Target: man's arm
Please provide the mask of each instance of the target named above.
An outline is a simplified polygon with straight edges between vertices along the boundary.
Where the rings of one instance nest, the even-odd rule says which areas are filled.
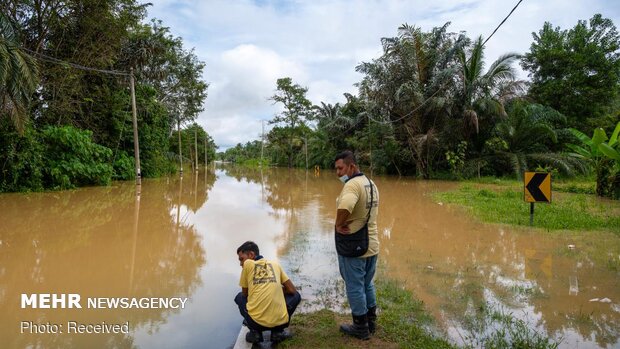
[[[297,292],[295,286],[291,281],[290,279],[283,283],[283,290],[285,294],[294,294]]]
[[[343,234],[348,234],[351,232],[346,222],[350,215],[349,211],[345,209],[337,209],[337,214],[335,226],[337,232]]]

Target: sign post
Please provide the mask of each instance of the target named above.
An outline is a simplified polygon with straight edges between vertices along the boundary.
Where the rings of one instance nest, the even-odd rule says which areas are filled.
[[[534,213],[534,204],[538,202],[551,203],[551,173],[543,172],[525,172],[524,177],[524,201],[529,202],[530,204],[530,225],[533,225]]]

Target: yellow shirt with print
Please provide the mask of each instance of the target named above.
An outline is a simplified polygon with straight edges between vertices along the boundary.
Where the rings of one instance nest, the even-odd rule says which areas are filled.
[[[349,227],[351,233],[355,233],[363,227],[366,222],[371,199],[369,178],[364,175],[351,178],[346,182],[337,200],[337,208],[346,210],[351,214],[346,222]],[[370,218],[368,222],[369,244],[368,250],[361,258],[373,256],[379,254],[379,244],[377,222],[379,195],[376,185],[372,182],[373,195],[372,208]]]
[[[243,288],[248,288],[248,296],[247,309],[248,313],[255,322],[266,327],[275,327],[287,323],[289,319],[282,286],[289,278],[277,262],[261,259],[256,261],[249,259],[244,262],[239,284]]]

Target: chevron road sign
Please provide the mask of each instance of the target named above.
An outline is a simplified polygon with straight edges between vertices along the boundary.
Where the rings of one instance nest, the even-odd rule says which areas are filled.
[[[524,201],[532,203],[538,202],[542,202],[551,203],[551,173],[541,172],[525,172],[524,179]]]

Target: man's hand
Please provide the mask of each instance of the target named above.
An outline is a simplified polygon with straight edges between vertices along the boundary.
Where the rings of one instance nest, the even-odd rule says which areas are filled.
[[[294,294],[296,293],[296,289],[293,283],[292,283],[289,278],[289,280],[288,280],[282,284],[283,286],[283,292],[286,294]]]
[[[336,232],[342,234],[350,234],[350,229],[347,224],[343,226],[339,226],[341,227],[336,226]]]
[[[344,209],[338,209],[337,212],[335,227],[336,232],[342,234],[350,234],[351,232],[347,222],[348,217],[349,219],[350,213],[348,210]]]

